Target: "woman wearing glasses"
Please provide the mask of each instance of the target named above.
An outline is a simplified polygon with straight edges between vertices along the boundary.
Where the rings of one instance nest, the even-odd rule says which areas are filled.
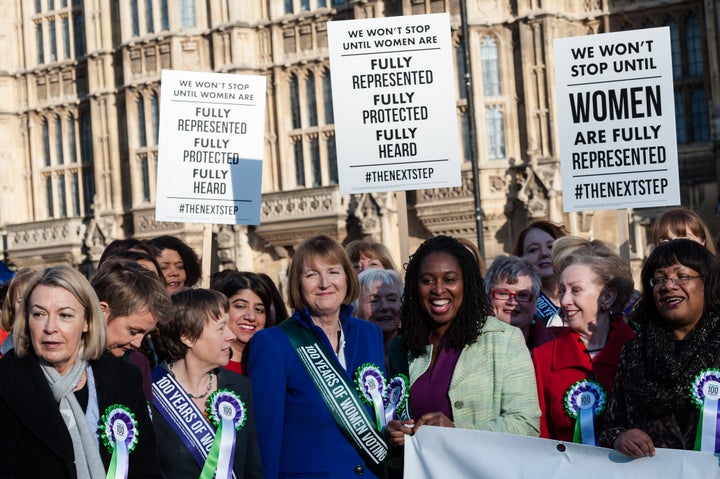
[[[633,282],[629,265],[609,246],[598,240],[589,241],[578,237],[567,236],[556,240],[552,253],[553,268],[558,274],[558,288],[561,312],[568,327],[555,340],[535,348],[532,352],[542,413],[541,437],[578,442],[595,445],[602,411],[612,389],[622,346],[635,335],[623,320],[621,313],[633,290]],[[585,425],[584,429],[576,429],[576,424]],[[586,411],[585,405],[593,406]]]
[[[524,336],[528,349],[538,346],[555,338],[554,331],[560,332],[565,328],[547,328],[543,321],[537,321],[534,317],[536,310],[536,302],[542,285],[540,277],[537,271],[527,259],[515,256],[497,256],[485,275],[486,290],[495,316],[499,319],[520,329]]]
[[[605,427],[601,436],[601,444],[613,448],[630,457],[654,456],[656,447],[693,450],[695,445],[703,394],[701,382],[712,386],[712,375],[703,372],[720,366],[720,288],[718,281],[720,261],[706,248],[689,239],[675,239],[661,244],[654,249],[643,266],[641,274],[643,295],[638,311],[641,327],[637,337],[627,344],[620,359],[615,389],[605,419]],[[710,434],[710,452],[715,451],[715,436]],[[701,443],[702,451],[707,444]]]

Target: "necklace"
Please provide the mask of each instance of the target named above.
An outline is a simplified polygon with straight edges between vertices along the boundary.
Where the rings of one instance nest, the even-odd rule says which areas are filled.
[[[194,395],[189,392],[185,390],[188,395],[191,399],[204,399],[209,394],[212,389],[213,379],[213,372],[209,370],[208,375],[209,377],[207,390],[201,395]],[[179,382],[178,378],[174,375],[173,366],[174,362],[168,364],[170,374]]]

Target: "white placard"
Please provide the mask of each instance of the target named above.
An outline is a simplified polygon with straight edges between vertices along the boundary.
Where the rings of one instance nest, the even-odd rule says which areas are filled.
[[[656,448],[656,456],[632,459],[612,449],[563,442],[554,440],[493,432],[428,426],[422,426],[415,435],[406,437],[404,453],[404,477],[418,479],[452,478],[457,479],[515,479],[538,478],[567,479],[687,478],[720,479],[720,469],[717,455],[692,451]]]
[[[564,212],[574,211],[668,206],[680,204],[671,49],[669,27],[554,39],[554,45]]]
[[[340,190],[342,194],[384,191],[460,186],[460,160],[454,73],[449,16],[445,13],[327,22]]]
[[[260,223],[262,165],[265,123],[266,78],[261,76],[162,70],[158,158],[156,220],[161,221],[256,225]]]

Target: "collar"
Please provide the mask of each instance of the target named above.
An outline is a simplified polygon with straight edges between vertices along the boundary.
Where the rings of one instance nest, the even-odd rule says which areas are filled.
[[[553,369],[578,368],[593,369],[593,364],[603,363],[614,367],[618,365],[621,350],[626,341],[633,337],[632,331],[622,318],[612,317],[607,340],[602,350],[591,360],[590,356],[585,352],[586,348],[579,335],[569,328],[560,335],[554,343],[552,361]]]

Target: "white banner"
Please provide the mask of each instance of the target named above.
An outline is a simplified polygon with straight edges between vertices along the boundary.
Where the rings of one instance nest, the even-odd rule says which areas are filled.
[[[564,212],[573,211],[671,206],[680,204],[672,63],[669,27],[656,28],[554,39],[554,48]]]
[[[704,479],[720,478],[720,469],[716,455],[701,452],[666,449],[656,449],[656,456],[631,460],[615,450],[538,438],[492,432],[422,426],[415,435],[406,437],[404,454],[405,458],[404,477],[410,479],[466,478],[479,479],[580,479],[639,479],[643,478]]]
[[[391,191],[460,186],[460,161],[455,79],[449,14],[437,14],[400,16],[328,22],[328,40],[340,191],[344,194],[374,191]]]

